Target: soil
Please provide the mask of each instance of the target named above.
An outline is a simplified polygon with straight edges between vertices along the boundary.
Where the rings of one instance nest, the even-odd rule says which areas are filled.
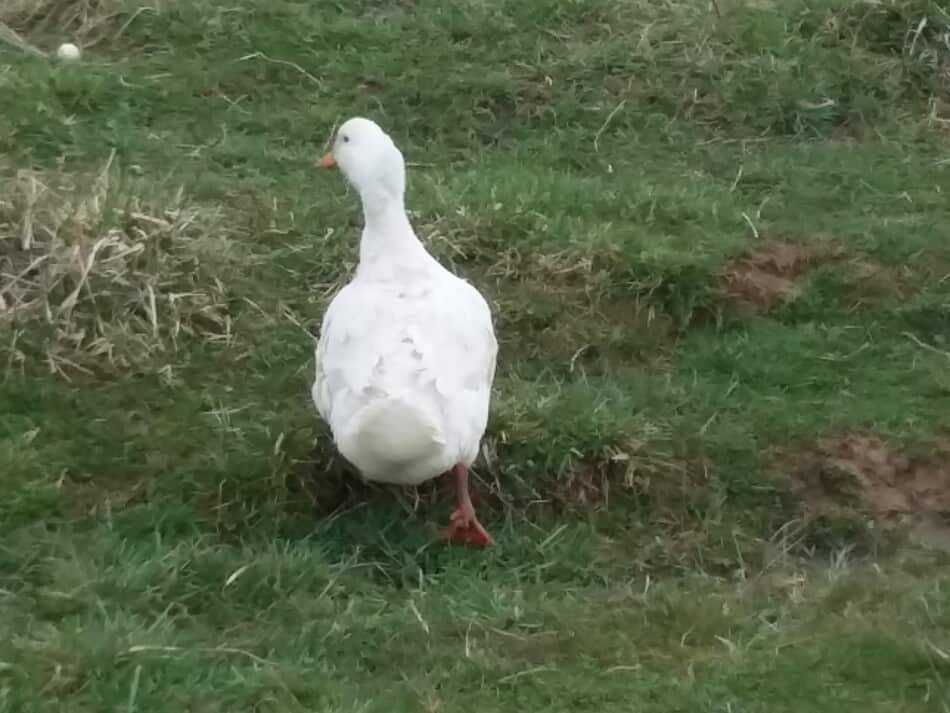
[[[908,455],[894,448],[878,435],[867,432],[848,432],[782,455],[784,470],[791,478],[795,490],[809,514],[832,514],[855,510],[872,519],[879,526],[886,529],[898,528],[924,544],[950,548],[950,442],[939,443],[935,452],[925,456]]]
[[[801,294],[808,273],[823,260],[837,255],[840,249],[827,242],[798,243],[780,239],[764,238],[757,243],[755,248],[737,257],[719,274],[719,288],[729,304],[744,313],[762,313],[770,311],[795,299]]]

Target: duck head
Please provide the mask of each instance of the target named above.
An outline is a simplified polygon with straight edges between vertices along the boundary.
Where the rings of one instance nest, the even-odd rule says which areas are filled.
[[[405,166],[403,156],[390,137],[374,121],[358,117],[349,119],[337,131],[332,149],[317,162],[318,168],[329,168],[338,167],[366,204],[368,201],[377,202],[403,201],[405,189]]]

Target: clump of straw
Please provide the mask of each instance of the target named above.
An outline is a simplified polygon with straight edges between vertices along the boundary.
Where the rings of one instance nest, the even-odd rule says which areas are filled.
[[[220,210],[188,205],[181,190],[161,208],[120,187],[112,157],[85,188],[78,178],[29,170],[18,171],[0,191],[0,328],[9,331],[9,354],[24,359],[26,344],[43,355],[51,371],[64,374],[74,369],[89,371],[95,366],[128,367],[159,352],[175,349],[183,336],[195,336],[229,345],[233,342],[232,323],[222,271],[234,257],[235,246],[222,229]]]

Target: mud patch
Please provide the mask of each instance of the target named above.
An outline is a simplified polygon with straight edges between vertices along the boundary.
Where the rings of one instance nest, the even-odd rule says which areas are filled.
[[[874,433],[853,432],[820,441],[802,450],[782,453],[783,469],[792,480],[793,489],[801,499],[807,512],[812,515],[837,515],[857,512],[870,519],[878,527],[903,534],[922,544],[950,550],[950,443],[939,443],[936,452],[923,456],[913,456],[899,452]]]
[[[720,273],[718,282],[720,291],[729,305],[743,313],[765,313],[790,302],[800,296],[808,273],[823,261],[838,255],[841,249],[828,242],[799,243],[778,239],[767,238],[759,241],[753,249],[739,256]]]

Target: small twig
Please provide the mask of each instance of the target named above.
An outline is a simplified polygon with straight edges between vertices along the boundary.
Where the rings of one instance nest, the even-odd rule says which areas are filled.
[[[50,254],[44,254],[33,260],[28,266],[12,277],[11,281],[7,285],[0,289],[0,295],[7,293],[11,293],[16,284],[25,277],[30,274],[44,262],[48,260],[51,256]]]
[[[137,665],[133,673],[133,678],[130,686],[130,690],[127,703],[127,709],[128,713],[134,713],[136,706],[136,701],[141,679],[142,667],[141,665]]]
[[[553,670],[548,666],[538,666],[532,668],[526,669],[504,677],[497,682],[500,684],[505,684],[510,683],[522,677],[547,672]]]
[[[579,357],[592,345],[586,344],[577,349],[570,359],[569,366],[569,372],[573,373],[575,369],[576,363]]]
[[[318,87],[323,88],[323,82],[319,79],[304,69],[298,64],[285,60],[270,58],[262,52],[258,51],[240,58],[236,61],[247,61],[253,59],[262,59],[267,62],[288,66],[294,69],[315,83]]]
[[[157,309],[155,291],[150,283],[147,287],[149,301],[148,302],[148,314],[152,329],[153,338],[157,340],[159,337],[159,329],[157,317]]]
[[[415,617],[419,623],[426,635],[430,635],[430,628],[428,624],[417,607],[414,601],[410,599],[409,603],[409,607]]]
[[[333,144],[336,137],[337,130],[339,126],[339,118],[335,119],[330,131],[327,139],[323,147],[323,152],[328,151]]]
[[[34,46],[30,44],[11,28],[3,22],[0,22],[0,40],[29,53],[42,58],[47,58],[46,54]]]
[[[33,228],[33,215],[36,204],[41,194],[37,189],[38,182],[36,181],[35,176],[31,175],[29,179],[29,184],[30,188],[29,193],[26,197],[21,226],[20,246],[22,250],[26,251],[31,249],[34,237]]]
[[[566,523],[559,527],[542,541],[536,548],[540,551],[545,550],[557,537],[561,535],[568,526]]]
[[[717,0],[711,0],[711,4],[717,19],[722,19],[722,14]]]
[[[599,139],[613,118],[626,104],[626,99],[624,99],[611,111],[602,125],[598,130],[595,135],[593,144],[595,152],[599,152]]]
[[[910,332],[904,332],[901,334],[923,349],[942,356],[950,360],[950,353],[939,349],[938,348],[924,342]]]
[[[945,661],[950,661],[950,654],[944,651],[932,643],[931,641],[927,640],[926,643],[929,649],[934,653],[940,658]]]
[[[87,281],[90,273],[95,265],[98,253],[105,247],[114,245],[115,241],[107,236],[96,241],[88,254],[84,258],[79,245],[75,247],[77,261],[80,266],[80,275],[77,284],[71,293],[62,301],[57,310],[60,315],[64,315],[68,319],[77,302],[79,295]]]
[[[760,235],[758,230],[753,222],[746,212],[742,212],[742,216],[752,230],[753,236],[755,239],[759,239]]]
[[[729,190],[730,193],[734,192],[737,188],[742,177],[743,173],[743,166],[740,165],[735,178]]]
[[[244,656],[259,664],[270,666],[275,666],[273,662],[258,656],[250,652],[240,649],[229,647],[200,647],[192,649],[176,646],[159,646],[138,645],[130,647],[122,655],[128,655],[142,653],[153,653],[176,654],[184,653],[190,651],[208,654],[222,654],[239,655]]]
[[[4,377],[4,381],[6,381],[10,378],[10,374],[12,370],[13,364],[16,358],[17,352],[16,348],[18,339],[22,331],[14,328],[11,343],[8,348],[8,357]]]
[[[116,32],[113,37],[113,41],[119,38],[140,15],[145,12],[157,12],[159,11],[155,8],[147,6],[143,6],[136,10]]]
[[[926,16],[922,17],[915,30],[911,44],[908,51],[908,56],[912,57],[918,40],[928,21]]]

